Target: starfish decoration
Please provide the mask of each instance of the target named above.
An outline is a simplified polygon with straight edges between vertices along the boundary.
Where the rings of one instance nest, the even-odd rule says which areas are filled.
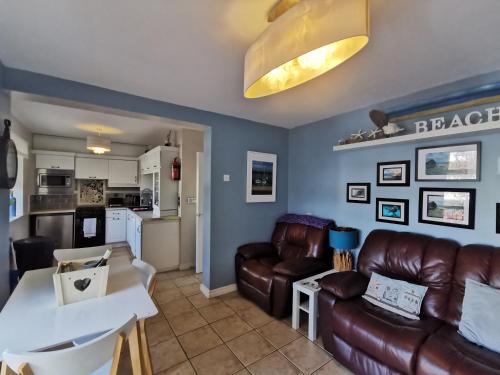
[[[373,130],[369,132],[368,138],[371,138],[376,139],[377,135],[378,134],[383,132],[382,129],[375,129],[377,130]]]
[[[357,133],[351,134],[351,139],[358,139],[363,140],[364,135],[368,132],[362,130],[361,128]]]

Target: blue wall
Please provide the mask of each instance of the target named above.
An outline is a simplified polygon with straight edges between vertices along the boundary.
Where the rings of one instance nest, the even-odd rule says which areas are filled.
[[[337,116],[293,129],[290,133],[289,154],[289,212],[309,213],[334,219],[338,225],[355,227],[361,229],[362,239],[374,228],[385,228],[401,231],[406,230],[455,239],[463,243],[478,243],[499,244],[500,236],[495,233],[495,203],[500,201],[500,177],[497,173],[497,160],[500,155],[500,134],[475,135],[415,143],[384,146],[370,149],[333,152],[332,148],[340,138],[344,138],[357,130],[374,128],[368,116],[369,110],[375,108],[389,111],[394,108],[414,103],[418,100],[480,84],[499,81],[500,76],[498,72],[441,86],[402,98]],[[480,182],[414,182],[415,148],[421,146],[466,142],[482,141],[482,176]],[[418,195],[419,187],[460,187],[477,189],[476,210],[476,230],[454,228],[418,223]],[[411,160],[411,187],[376,187],[376,162]],[[375,197],[410,199],[409,226],[375,222]],[[371,205],[350,203],[346,203],[346,186],[347,182],[371,182]],[[411,120],[407,125],[416,120]]]
[[[5,89],[46,96],[179,120],[198,123],[210,127],[211,131],[207,133],[211,140],[211,153],[207,153],[206,170],[212,172],[205,174],[212,180],[205,182],[206,199],[205,213],[210,211],[210,216],[205,218],[211,229],[204,238],[208,241],[205,247],[206,252],[203,283],[211,290],[234,282],[234,256],[237,246],[250,241],[263,241],[269,239],[276,219],[287,211],[288,197],[288,130],[242,119],[153,100],[80,83],[6,67],[5,72]],[[272,204],[245,204],[246,154],[247,150],[276,153],[278,157],[277,202]],[[231,182],[223,183],[223,174],[231,174]],[[204,229],[209,230],[207,224]]]
[[[9,232],[8,207],[9,191],[6,189],[0,189],[0,309],[7,299],[9,294],[9,245],[8,238]],[[10,114],[10,101],[3,91],[4,67],[0,61],[0,119],[1,131],[3,134],[3,116]]]

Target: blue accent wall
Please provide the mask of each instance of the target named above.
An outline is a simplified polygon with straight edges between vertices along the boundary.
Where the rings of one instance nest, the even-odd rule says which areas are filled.
[[[361,242],[372,229],[379,228],[425,233],[430,235],[455,239],[462,243],[482,243],[499,245],[500,235],[495,233],[495,203],[500,201],[500,176],[497,172],[497,160],[500,156],[500,133],[471,135],[438,140],[404,144],[398,144],[367,149],[333,152],[332,147],[341,139],[360,129],[375,129],[368,116],[368,111],[375,108],[389,111],[393,108],[409,105],[425,98],[430,98],[488,82],[497,82],[500,76],[499,71],[427,90],[398,99],[354,111],[293,129],[290,133],[289,154],[289,212],[309,213],[334,219],[338,225],[355,227],[361,230]],[[415,147],[467,142],[482,141],[482,173],[480,182],[414,182],[415,153]],[[477,188],[476,209],[476,230],[470,230],[418,223],[418,203],[419,187],[440,187]],[[376,162],[393,161],[411,160],[411,187],[376,187]],[[409,226],[375,222],[375,201],[376,197],[410,199]],[[371,182],[371,204],[346,203],[346,186],[347,182]],[[409,121],[407,126],[417,119]],[[500,106],[493,104],[488,106]]]
[[[5,85],[7,89],[129,111],[202,124],[210,128],[204,141],[211,142],[211,147],[207,147],[205,169],[209,181],[205,180],[205,213],[210,212],[210,215],[205,215],[205,250],[207,254],[205,258],[203,284],[212,290],[234,282],[234,255],[238,246],[248,242],[269,240],[277,218],[287,212],[288,198],[288,130],[246,120],[145,98],[85,84],[6,67],[5,72]],[[246,154],[248,150],[278,154],[277,197],[276,203],[259,204],[245,204]],[[231,182],[223,182],[223,174],[231,174]]]
[[[8,206],[9,200],[9,189],[0,189],[0,310],[6,301],[9,295],[9,244],[8,240],[9,232]],[[9,115],[10,111],[10,102],[8,96],[3,92],[4,74],[4,67],[0,60],[0,132],[3,133],[3,119],[5,115]]]

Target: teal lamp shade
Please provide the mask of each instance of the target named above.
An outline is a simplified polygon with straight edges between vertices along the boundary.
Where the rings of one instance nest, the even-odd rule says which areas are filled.
[[[336,249],[343,250],[349,250],[357,248],[358,244],[358,230],[351,228],[339,228],[335,230],[330,230],[329,238],[331,247]]]

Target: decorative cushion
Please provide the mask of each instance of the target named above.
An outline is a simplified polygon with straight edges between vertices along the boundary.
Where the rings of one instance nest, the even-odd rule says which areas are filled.
[[[498,323],[498,313],[500,310],[500,290],[478,282],[471,279],[466,279],[465,286],[465,292],[463,302],[461,319],[459,325],[459,333],[469,341],[494,351],[500,353],[500,326]]]
[[[377,306],[410,319],[418,320],[423,299],[428,288],[424,286],[413,284],[400,280],[392,279],[373,272],[370,279],[366,292],[363,296],[363,298]]]

